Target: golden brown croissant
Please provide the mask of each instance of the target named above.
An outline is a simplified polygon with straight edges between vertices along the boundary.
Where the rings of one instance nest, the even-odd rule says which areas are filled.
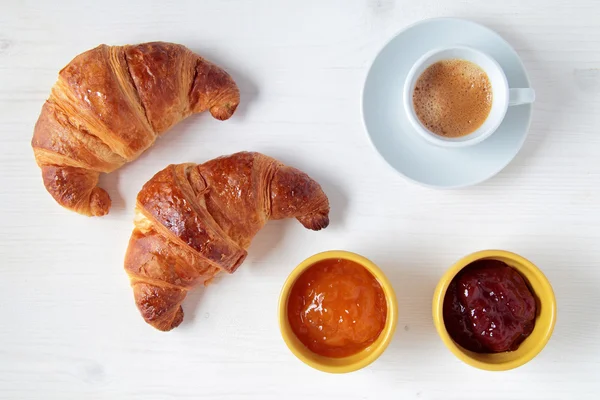
[[[41,169],[45,187],[57,202],[64,207],[88,216],[101,216],[108,213],[111,202],[108,193],[97,186],[99,174],[110,172],[135,159],[155,142],[158,136],[189,115],[207,110],[217,119],[225,120],[231,117],[239,103],[239,91],[234,81],[225,71],[195,54],[182,45],[160,42],[121,46],[101,45],[77,56],[61,71],[48,99],[44,105],[35,127],[32,143],[36,160]]]
[[[125,258],[125,269],[130,278],[137,307],[146,322],[160,330],[167,331],[177,327],[183,319],[182,302],[189,290],[198,285],[206,284],[220,272],[233,273],[245,259],[251,240],[269,219],[295,218],[308,229],[319,230],[328,226],[329,202],[319,184],[300,171],[259,153],[242,152],[212,160],[200,165],[190,163],[169,166],[158,173],[144,185],[137,198],[135,224]]]

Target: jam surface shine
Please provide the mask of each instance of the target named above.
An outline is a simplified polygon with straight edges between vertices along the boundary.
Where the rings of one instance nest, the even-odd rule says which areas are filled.
[[[513,268],[498,260],[487,259],[474,262],[460,271],[450,284],[444,300],[444,321],[447,331],[456,343],[468,350],[481,353],[495,353],[516,350],[525,338],[530,335],[534,327],[536,314],[536,302],[533,294],[520,274]]]
[[[294,284],[288,300],[288,317],[292,330],[301,342],[314,353],[325,356],[338,358],[356,354],[374,342],[383,330],[387,315],[387,303],[383,290],[375,277],[364,267],[350,260],[338,259],[327,259],[314,264],[301,275]]]

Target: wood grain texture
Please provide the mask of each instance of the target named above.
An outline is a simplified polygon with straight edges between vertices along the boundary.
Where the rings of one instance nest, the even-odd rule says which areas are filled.
[[[0,399],[284,399],[326,398],[333,399],[479,399],[593,399],[600,391],[600,321],[600,254],[597,250],[600,239],[600,3],[596,0],[433,0],[179,1],[105,1],[90,5],[81,1],[5,2],[0,13],[0,254]],[[521,54],[537,93],[532,130],[521,153],[502,173],[484,184],[464,190],[434,191],[409,184],[387,167],[370,147],[360,119],[360,92],[369,63],[383,44],[397,31],[422,18],[453,15],[484,23],[502,34]],[[45,191],[29,145],[35,122],[59,71],[74,55],[100,44],[138,43],[153,40],[179,42],[228,69],[240,87],[243,101],[234,117],[223,124],[204,115],[187,119],[135,162],[100,180],[113,199],[111,215],[92,220],[59,208]],[[169,163],[199,162],[240,150],[257,150],[303,170],[322,184],[332,203],[331,226],[323,232],[309,232],[293,221],[270,222],[256,238],[241,269],[204,291],[196,291],[185,301],[186,319],[176,331],[166,334],[152,330],[138,317],[122,262],[131,229],[135,196],[145,181]],[[442,272],[463,254],[485,248],[502,248],[520,253],[539,265],[553,284],[558,301],[559,318],[553,338],[538,358],[520,369],[504,373],[488,373],[465,366],[446,350],[435,332],[430,315],[431,294]],[[400,315],[396,337],[382,357],[370,367],[350,375],[334,376],[311,370],[293,357],[282,342],[277,326],[276,305],[280,287],[294,265],[315,252],[335,248],[357,251],[383,267],[397,291]]]

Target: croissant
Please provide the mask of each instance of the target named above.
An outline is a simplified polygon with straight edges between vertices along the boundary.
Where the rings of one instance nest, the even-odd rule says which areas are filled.
[[[97,186],[100,173],[108,173],[135,159],[154,143],[156,139],[171,127],[191,114],[209,110],[215,119],[225,120],[231,117],[239,103],[239,91],[234,81],[225,71],[195,54],[182,45],[160,42],[120,46],[101,45],[77,56],[61,71],[35,126],[32,144],[36,161],[42,171],[43,182],[47,190],[61,206],[84,215],[101,216],[108,213],[111,203],[108,193]]]
[[[159,330],[168,331],[178,326],[183,320],[182,302],[189,290],[199,285],[207,285],[219,272],[233,273],[243,262],[252,239],[267,221],[295,217],[305,228],[319,230],[328,226],[329,202],[320,185],[303,172],[285,165],[270,157],[259,153],[242,152],[215,159],[199,165],[191,163],[170,166],[159,172],[144,185],[137,197],[135,227],[131,236],[124,263],[133,291],[136,305],[145,321]]]

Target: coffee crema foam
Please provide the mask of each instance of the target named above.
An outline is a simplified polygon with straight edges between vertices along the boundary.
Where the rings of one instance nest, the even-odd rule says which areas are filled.
[[[413,103],[416,114],[423,125],[432,132],[443,137],[454,138],[467,135],[478,129],[488,117],[492,104],[493,96],[491,83],[486,73],[477,65],[469,61],[458,59],[440,61],[428,67],[418,79],[413,94]]]

